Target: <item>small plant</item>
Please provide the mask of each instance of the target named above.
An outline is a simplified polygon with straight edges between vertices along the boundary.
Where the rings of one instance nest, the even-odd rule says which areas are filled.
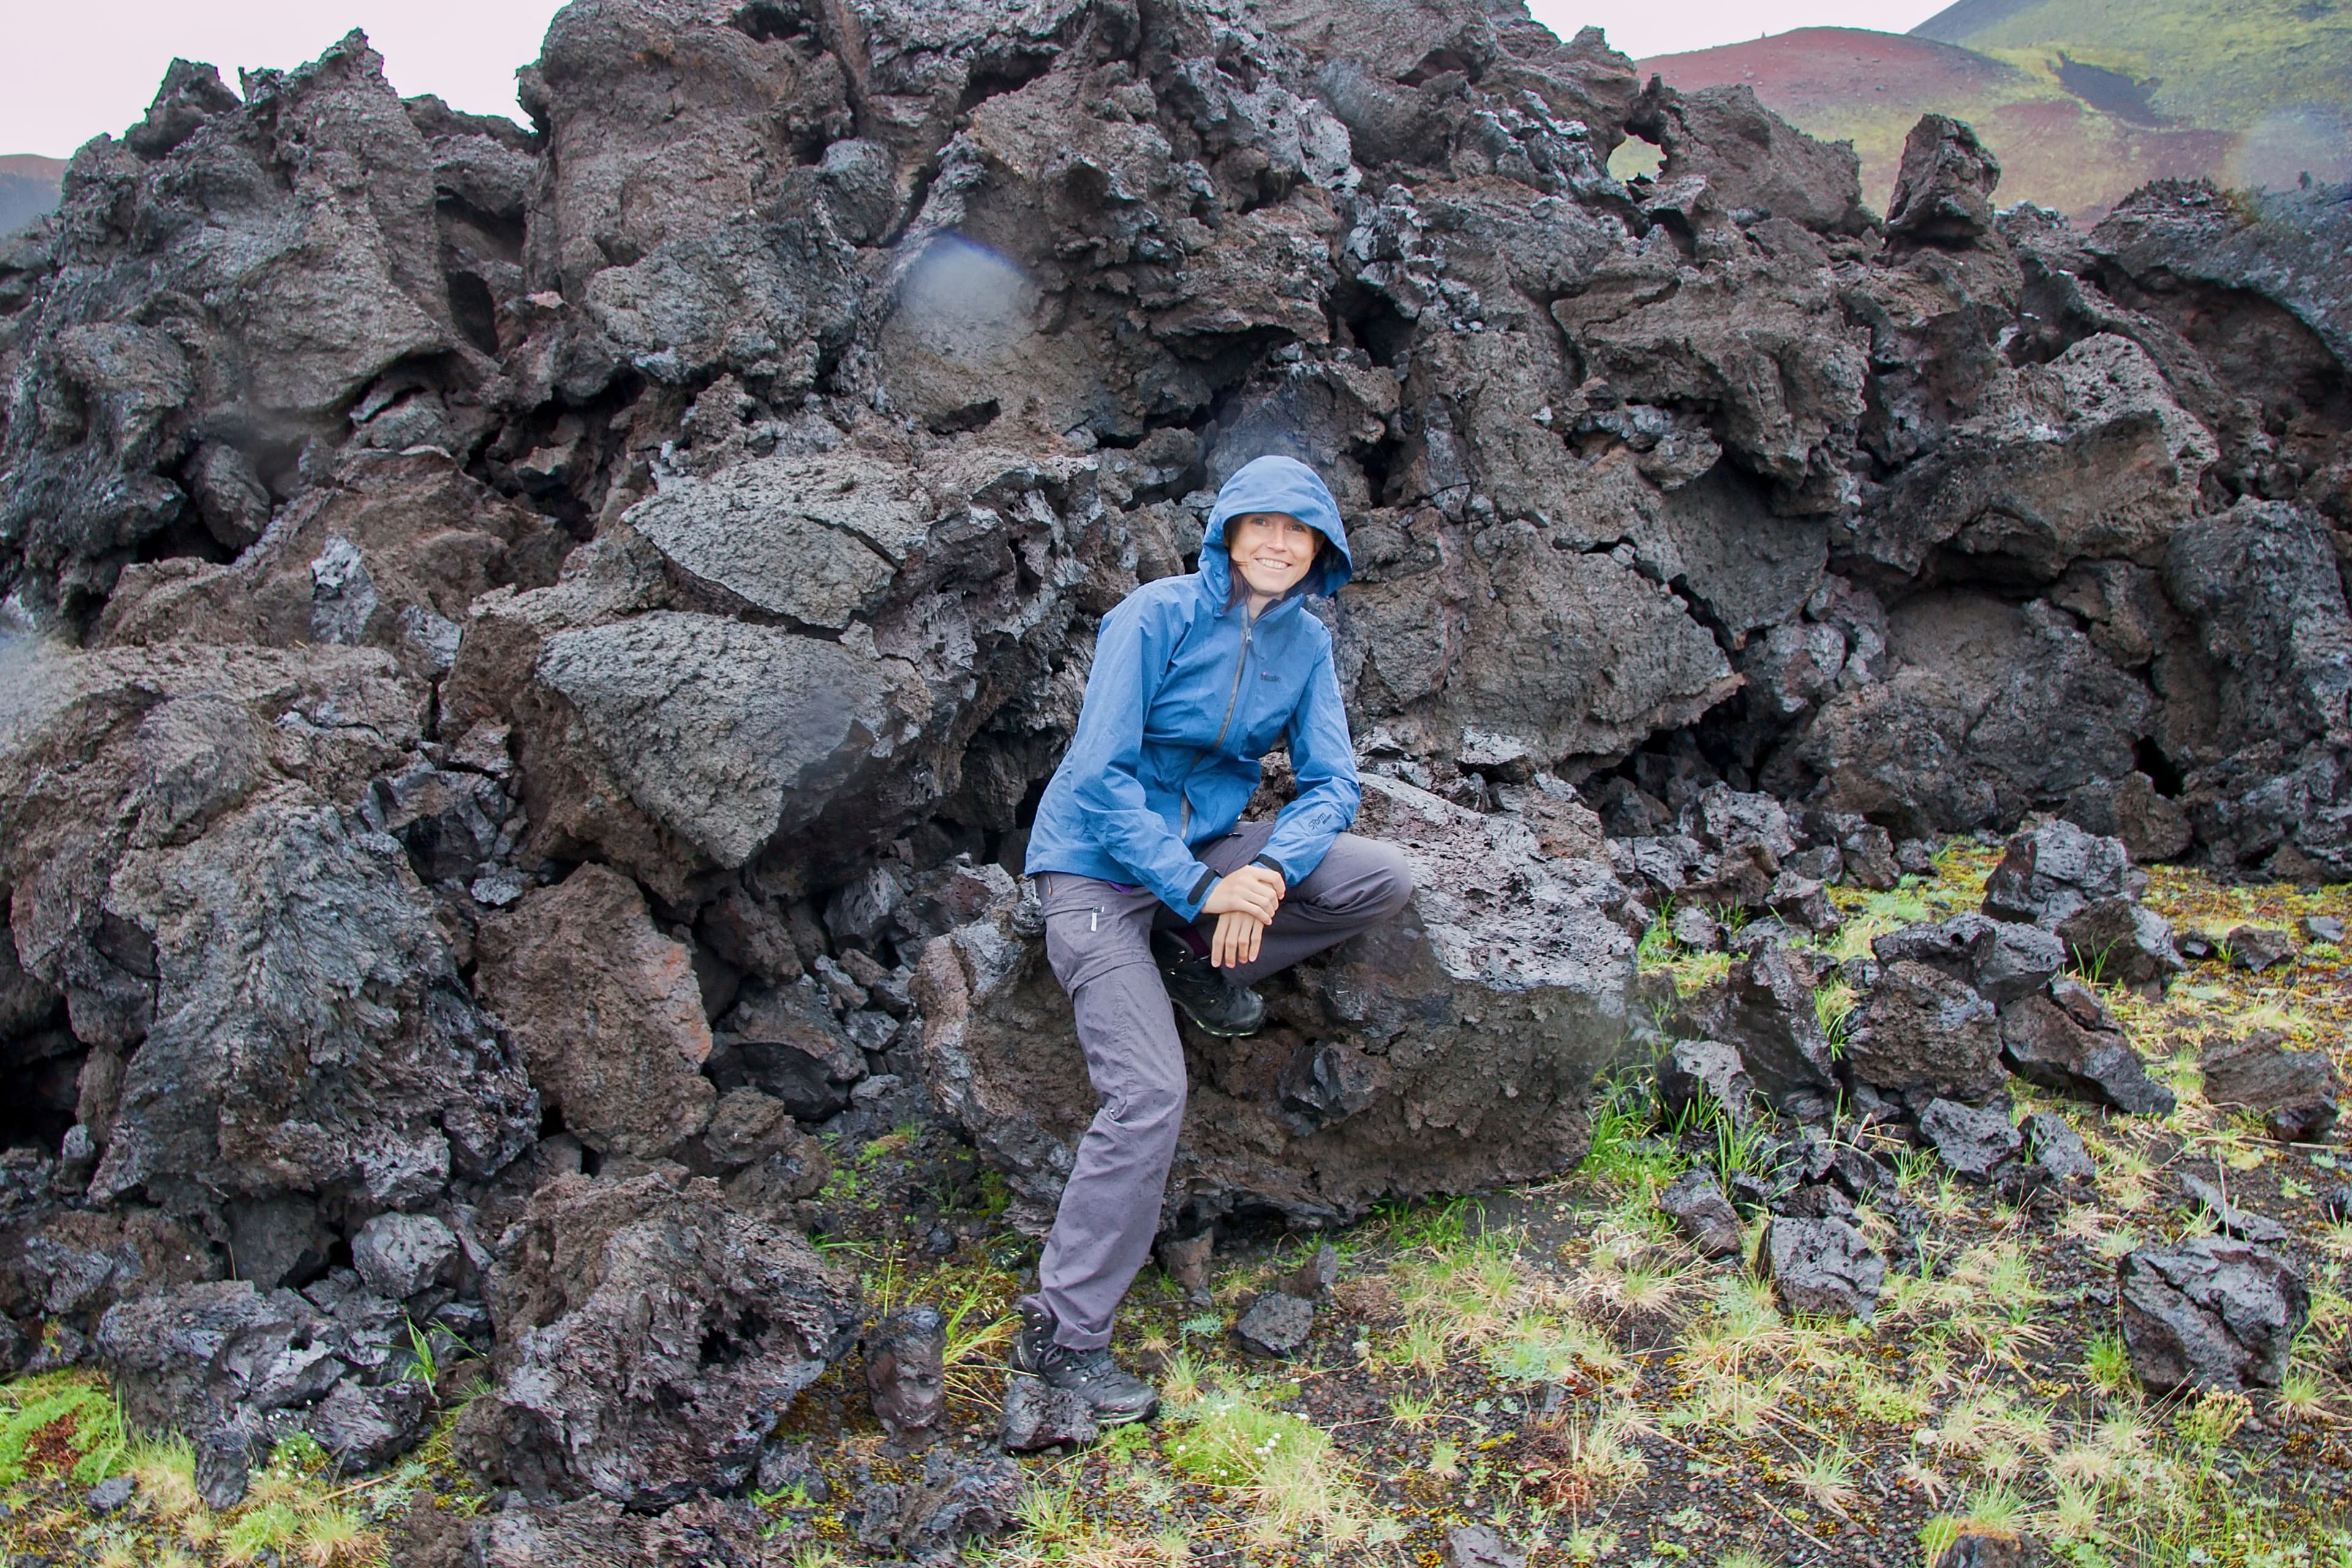
[[[1852,1019],[1859,1005],[1859,995],[1852,985],[1841,980],[1816,987],[1813,994],[1816,1019],[1828,1041],[1832,1059],[1842,1058]]]
[[[1432,1443],[1428,1458],[1424,1467],[1428,1473],[1442,1479],[1452,1480],[1460,1474],[1460,1461],[1461,1450],[1457,1445],[1450,1440],[1440,1438]]]
[[[2201,1395],[2195,1403],[2183,1407],[2174,1417],[2174,1429],[2181,1438],[2195,1447],[2210,1451],[2218,1449],[2242,1426],[2252,1415],[2252,1403],[2245,1395],[2213,1389]]]
[[[2135,1376],[2128,1351],[2119,1333],[2103,1332],[2094,1337],[2089,1343],[2084,1359],[2084,1369],[2093,1384],[2103,1392],[2111,1395],[2125,1393],[2134,1385]]]
[[[1818,1451],[1792,1473],[1799,1490],[1818,1508],[1843,1516],[1853,1495],[1853,1476],[1854,1459],[1842,1442]]]
[[[1433,1393],[1424,1396],[1397,1394],[1390,1400],[1391,1421],[1398,1427],[1408,1430],[1416,1430],[1427,1425],[1432,1418],[1438,1401],[1436,1394]]]

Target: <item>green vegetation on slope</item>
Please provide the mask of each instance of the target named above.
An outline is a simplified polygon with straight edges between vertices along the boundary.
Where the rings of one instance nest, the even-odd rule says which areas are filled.
[[[2113,95],[2123,108],[2137,94],[2152,116],[2206,129],[2244,132],[2232,183],[2284,184],[2305,168],[2321,177],[2345,178],[2352,166],[2352,4],[2336,0],[2030,0],[2024,5],[1958,5],[1916,28],[1916,36],[1964,46],[2054,79],[2068,76],[2067,87],[2094,103]]]

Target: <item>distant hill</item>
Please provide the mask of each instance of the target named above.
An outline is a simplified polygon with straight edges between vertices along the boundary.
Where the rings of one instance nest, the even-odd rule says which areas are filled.
[[[2217,174],[2230,184],[2283,185],[2307,170],[2316,178],[2341,179],[2352,171],[2352,3],[2340,0],[1963,0],[1914,29],[1914,36],[1957,45],[2053,74],[2077,94],[2145,123],[2185,124],[2240,133],[2231,165]]]
[[[59,185],[66,164],[62,160],[26,154],[0,156],[0,234],[9,233],[54,208],[58,205]]]
[[[1865,195],[1883,209],[1909,127],[1927,110],[1970,121],[2003,162],[2002,203],[2032,200],[2089,221],[2149,179],[2209,175],[2229,184],[2290,185],[2303,172],[2331,182],[2352,178],[2352,0],[1964,0],[1906,36],[1842,28],[1809,28],[1717,48],[1657,57],[1641,64],[1683,89],[1744,81],[1769,106],[1818,137],[1852,140],[1863,159]],[[2251,85],[2265,76],[2277,86],[2265,94]]]

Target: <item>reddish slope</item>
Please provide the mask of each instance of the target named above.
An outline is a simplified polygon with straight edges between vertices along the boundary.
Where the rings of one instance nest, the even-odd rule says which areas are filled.
[[[2152,179],[2223,174],[2238,140],[2229,132],[2133,124],[2084,104],[2054,81],[1960,47],[1914,37],[1839,28],[1804,28],[1750,42],[1645,59],[1641,68],[1684,89],[1727,84],[1750,85],[1768,106],[1818,137],[1852,140],[1863,159],[1865,195],[1883,208],[1896,174],[1904,138],[1921,112],[1944,112],[1972,123],[2003,163],[2002,204],[2031,200],[2068,212],[2083,222],[2095,218],[2122,195]]]

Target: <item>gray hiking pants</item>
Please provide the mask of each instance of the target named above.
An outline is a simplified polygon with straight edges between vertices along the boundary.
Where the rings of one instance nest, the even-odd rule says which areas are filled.
[[[1181,926],[1181,919],[1149,891],[1069,874],[1045,873],[1039,878],[1049,963],[1072,999],[1077,1036],[1101,1106],[1082,1140],[1040,1263],[1038,1289],[1021,1303],[1051,1313],[1058,1343],[1081,1351],[1108,1344],[1115,1308],[1150,1253],[1188,1095],[1184,1057],[1171,1006],[1150,951],[1150,931]],[[1412,876],[1402,854],[1389,845],[1343,833],[1315,870],[1287,893],[1254,963],[1224,973],[1247,985],[1398,913],[1412,895]],[[1244,866],[1265,847],[1275,824],[1249,823],[1198,851],[1202,863],[1222,876]]]

